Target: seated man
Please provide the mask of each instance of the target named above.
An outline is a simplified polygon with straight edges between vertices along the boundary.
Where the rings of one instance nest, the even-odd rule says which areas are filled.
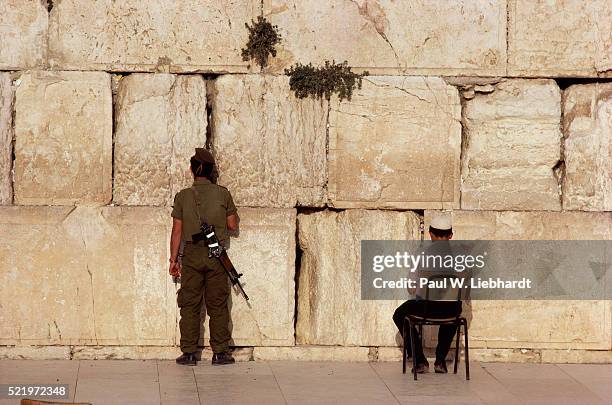
[[[429,233],[432,241],[447,241],[434,244],[435,253],[443,255],[452,254],[448,241],[453,238],[451,213],[436,213],[432,219]],[[438,335],[438,343],[436,349],[436,357],[434,368],[436,373],[447,373],[446,358],[456,332],[456,325],[440,325]],[[424,294],[419,288],[416,292],[416,298],[407,301],[397,308],[393,316],[393,320],[402,335],[403,332],[403,322],[407,314],[423,317],[425,308]],[[462,312],[461,302],[456,301],[456,295],[454,300],[440,301],[427,301],[427,317],[440,319],[458,316]],[[416,328],[412,327],[410,332],[414,334],[415,348],[416,353],[412,353],[409,345],[407,351],[409,356],[416,355],[417,373],[426,373],[429,369],[429,364],[423,352],[421,337]]]

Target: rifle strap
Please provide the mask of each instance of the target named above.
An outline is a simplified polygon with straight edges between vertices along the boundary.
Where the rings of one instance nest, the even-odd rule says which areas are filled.
[[[199,225],[201,226],[203,223],[201,219],[200,210],[200,205],[199,194],[196,189],[195,186],[192,186],[191,189],[193,193],[193,197],[195,205],[195,210]]]

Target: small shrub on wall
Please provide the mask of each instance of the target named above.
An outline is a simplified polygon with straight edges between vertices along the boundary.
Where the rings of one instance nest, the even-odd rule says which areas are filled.
[[[367,71],[360,75],[353,72],[347,62],[339,63],[325,61],[325,66],[315,67],[310,63],[306,65],[298,63],[288,69],[285,69],[285,73],[290,77],[290,87],[298,98],[304,98],[309,96],[315,98],[319,98],[324,97],[329,100],[332,94],[337,94],[340,100],[351,99],[354,88],[360,89],[362,85],[362,77],[368,75]]]
[[[267,66],[268,56],[276,57],[276,46],[281,40],[281,36],[278,32],[278,27],[270,23],[263,16],[258,16],[257,21],[253,21],[251,26],[247,23],[244,24],[249,32],[249,38],[245,48],[242,49],[242,58],[244,62],[253,59],[263,68]]]

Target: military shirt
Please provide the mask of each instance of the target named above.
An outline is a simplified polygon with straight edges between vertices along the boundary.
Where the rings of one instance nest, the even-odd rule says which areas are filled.
[[[199,212],[201,221],[214,225],[216,234],[221,244],[225,246],[228,238],[227,223],[227,216],[234,214],[238,212],[228,188],[217,185],[204,178],[199,178],[194,181],[194,186],[197,191],[197,196],[200,205]],[[200,225],[196,211],[196,205],[194,193],[190,187],[177,193],[174,199],[174,205],[171,217],[182,220],[182,238],[186,241],[192,241],[192,235],[200,232]]]

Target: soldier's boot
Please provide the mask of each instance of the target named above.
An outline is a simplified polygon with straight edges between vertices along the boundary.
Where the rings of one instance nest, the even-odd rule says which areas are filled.
[[[235,360],[232,355],[228,352],[225,352],[221,353],[214,353],[213,356],[212,361],[212,365],[221,365],[234,364]]]
[[[195,354],[196,353],[183,353],[182,355],[177,358],[176,359],[176,363],[180,365],[185,365],[194,366],[197,364],[197,360]]]

